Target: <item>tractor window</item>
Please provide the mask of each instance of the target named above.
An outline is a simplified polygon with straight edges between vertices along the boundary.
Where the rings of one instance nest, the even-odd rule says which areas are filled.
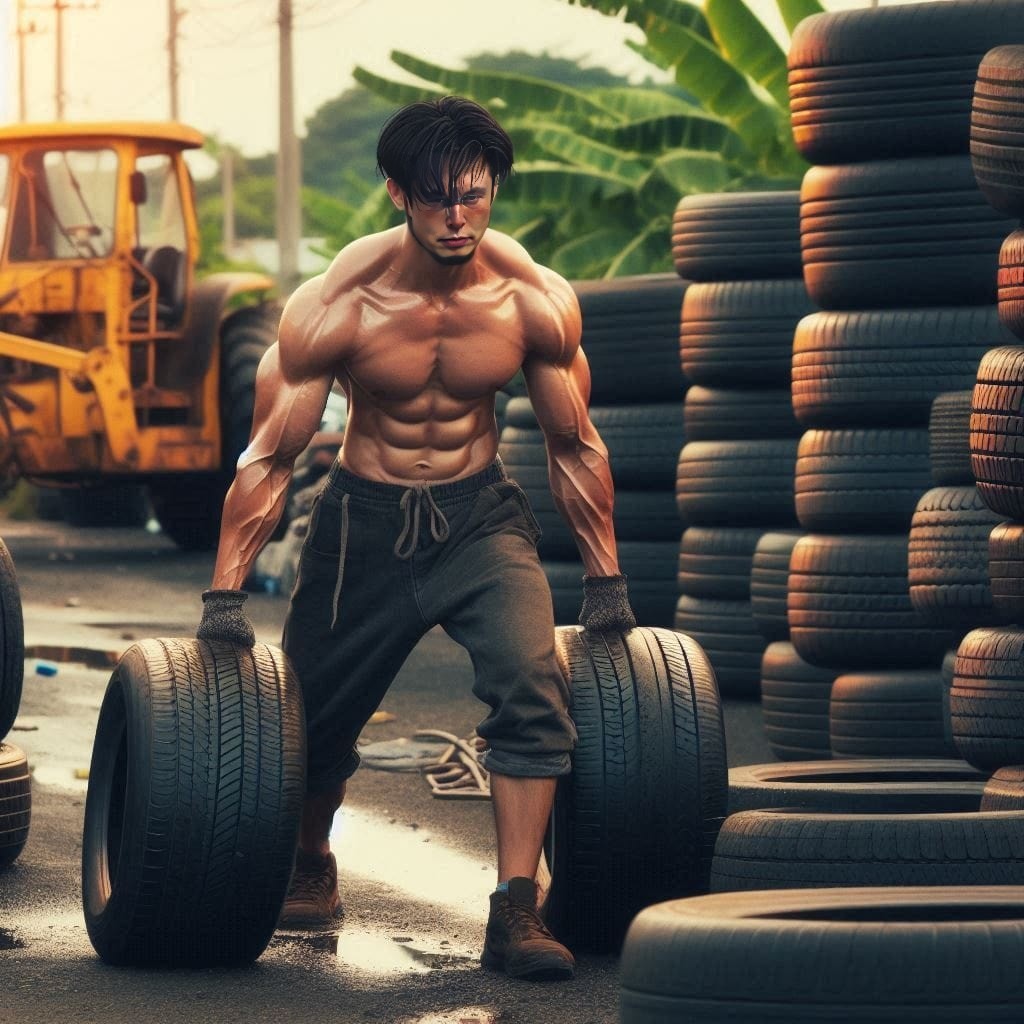
[[[143,174],[146,180],[146,200],[138,206],[138,246],[149,251],[168,246],[181,250],[187,249],[184,218],[175,164],[169,156],[161,154],[141,157],[136,161],[136,169]]]
[[[40,150],[26,152],[19,170],[11,233],[10,256],[12,260],[36,260],[98,258],[109,254],[113,243],[117,176],[117,156],[109,149],[77,150]]]

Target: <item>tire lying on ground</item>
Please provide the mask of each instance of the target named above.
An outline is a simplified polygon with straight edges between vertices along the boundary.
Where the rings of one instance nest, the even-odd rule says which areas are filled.
[[[957,757],[957,750],[953,742],[949,718],[947,686],[941,669],[896,670],[838,674],[833,684],[829,707],[830,746],[834,757],[841,758]]]
[[[950,711],[954,741],[961,757],[981,769],[990,770],[1024,763],[1024,629],[1017,626],[978,628],[965,635],[957,650],[953,685],[950,692]]]
[[[980,364],[973,393],[970,421],[970,446],[972,471],[980,494],[986,505],[994,511],[1009,518],[1024,519],[1024,399],[1024,346],[1002,346],[988,352]]]
[[[763,192],[704,193],[683,197],[674,211],[671,241],[675,268],[680,277],[696,282],[783,278],[800,278],[802,272],[799,231],[799,193],[795,191]]]
[[[982,305],[996,302],[998,256],[1002,242],[1018,223],[995,213],[978,190],[968,156],[944,156],[813,167],[804,176],[801,192],[801,238],[806,286],[813,301],[823,309],[867,309],[948,305]]]
[[[980,810],[987,811],[1024,810],[1024,766],[1007,766],[996,771],[985,785]]]
[[[573,627],[556,629],[556,648],[571,688],[571,714],[579,734],[571,775],[561,777],[544,849],[552,879],[544,911],[554,933],[574,948],[598,952],[617,951],[629,922],[638,910],[656,900],[706,891],[710,859],[717,830],[725,813],[727,773],[721,708],[713,671],[699,646],[690,638],[668,630],[639,627],[625,634],[590,634]]]
[[[773,808],[744,811],[727,818],[719,833],[712,865],[711,888],[713,892],[844,886],[926,885],[1021,885],[1024,878],[1024,811],[1005,811],[928,814],[920,813],[854,814],[829,811],[820,813]]]
[[[912,521],[908,544],[908,579],[911,602],[915,609],[931,621],[959,627],[964,630],[1000,621],[994,608],[989,573],[989,537],[1000,517],[985,506],[975,486],[933,487],[919,498]]]
[[[1024,951],[1024,888],[1015,886],[934,887],[848,888],[725,893],[662,903],[642,911],[629,929],[621,959],[620,1024],[692,1024],[841,1021],[847,1024],[906,1021],[952,1024],[1019,1021],[1024,1015],[1024,974],[1019,970]]]
[[[729,814],[745,810],[773,807],[797,808],[812,811],[854,813],[943,813],[977,811],[988,776],[966,762],[957,759],[884,758],[810,761],[743,766],[729,769]]]
[[[87,931],[99,957],[111,964],[211,966],[252,962],[260,955],[272,936],[289,882],[305,790],[305,738],[302,702],[297,682],[281,650],[260,643],[251,650],[228,644],[165,638],[135,644],[126,651],[112,675],[99,715],[86,804],[82,856],[82,887]]]
[[[12,864],[21,853],[27,841],[31,817],[31,778],[26,757],[23,751],[11,744],[0,742],[0,869]]]
[[[970,423],[972,390],[941,393],[932,403],[929,418],[929,454],[933,485],[937,486],[974,485],[975,481],[971,467],[970,444]]]
[[[0,539],[0,742],[8,734],[18,713],[23,687],[24,665],[24,636],[23,615],[19,585],[13,560],[6,545]]]
[[[821,760],[831,757],[829,730],[829,700],[837,670],[810,665],[801,659],[789,641],[775,641],[765,649],[761,664],[761,704],[765,735],[774,754],[782,760]]]
[[[752,437],[785,438],[798,438],[804,429],[795,418],[789,389],[729,388],[708,388],[694,385],[687,390],[684,402],[684,425],[686,439],[693,441],[746,440]]]

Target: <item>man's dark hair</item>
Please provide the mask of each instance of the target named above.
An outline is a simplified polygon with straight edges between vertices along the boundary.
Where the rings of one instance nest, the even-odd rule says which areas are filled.
[[[398,110],[384,125],[377,145],[377,169],[383,176],[393,179],[403,191],[415,201],[423,201],[429,196],[450,196],[455,193],[459,179],[483,162],[488,167],[496,184],[507,179],[513,164],[513,145],[508,135],[486,109],[471,100],[453,96],[447,96],[436,100],[415,102]]]

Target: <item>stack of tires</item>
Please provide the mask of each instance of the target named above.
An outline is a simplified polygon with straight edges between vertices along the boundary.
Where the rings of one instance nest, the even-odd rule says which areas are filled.
[[[20,748],[5,741],[18,713],[22,691],[24,667],[24,636],[21,600],[14,564],[6,545],[0,539],[0,870],[13,863],[25,846],[29,831],[31,812],[31,781],[26,755]]]
[[[970,423],[973,472],[984,506],[1014,520],[995,531],[1013,530],[1024,515],[1024,490],[1017,506],[991,502],[987,485],[1003,497],[1024,484],[1017,439],[1024,433],[1024,360],[1008,354],[992,310],[998,245],[1013,225],[980,203],[966,148],[974,75],[991,46],[1024,37],[1024,7],[1012,0],[949,1],[812,16],[795,33],[789,61],[794,133],[803,154],[815,162],[802,188],[801,225],[807,289],[822,309],[798,328],[793,361],[794,410],[804,426],[795,491],[800,524],[811,532],[794,543],[789,576],[788,616],[793,646],[806,661],[843,669],[832,688],[833,750],[864,755],[888,749],[901,760],[866,759],[765,766],[730,771],[730,812],[717,838],[709,896],[660,904],[637,915],[623,947],[620,1021],[626,1024],[679,1020],[1011,1020],[1024,1015],[1024,983],[1017,968],[1022,947],[1024,758],[1024,633],[1015,627],[974,629],[959,643],[949,698],[956,752],[974,764],[904,756],[939,740],[937,665],[975,615],[988,615],[984,584],[971,575],[982,508],[962,476],[965,373],[977,373]],[[993,540],[989,588],[994,616],[1020,613],[1024,552]],[[912,602],[907,545],[916,510],[915,588]],[[928,419],[962,440],[928,438]],[[874,723],[898,721],[899,743]],[[767,786],[737,773],[781,776]]]
[[[690,387],[684,400],[686,443],[679,453],[676,487],[679,512],[685,527],[679,550],[678,597],[674,626],[699,641],[715,669],[721,691],[731,696],[757,696],[760,692],[761,662],[767,641],[757,627],[752,603],[751,580],[755,550],[765,531],[795,526],[793,475],[799,427],[793,415],[789,387],[790,363],[795,325],[813,309],[802,280],[799,244],[799,197],[797,192],[698,194],[679,201],[673,223],[673,255],[678,274],[691,281],[683,303],[680,325],[680,360]]]
[[[591,371],[590,416],[608,449],[615,490],[615,530],[621,570],[628,576],[631,603],[641,625],[671,626],[676,597],[676,567],[680,532],[674,492],[677,455],[683,444],[683,402],[686,386],[678,358],[678,319],[687,284],[671,273],[574,283],[583,317],[582,345]],[[575,624],[580,610],[584,569],[572,534],[554,505],[550,489],[545,443],[528,397],[519,396],[508,401],[499,449],[509,475],[524,488],[543,532],[537,547],[552,591],[557,625]]]

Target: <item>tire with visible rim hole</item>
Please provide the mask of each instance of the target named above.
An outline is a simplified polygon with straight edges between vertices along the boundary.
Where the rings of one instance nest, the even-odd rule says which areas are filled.
[[[555,936],[580,951],[617,952],[631,918],[643,907],[662,898],[705,892],[715,836],[725,813],[727,771],[721,708],[714,673],[699,646],[690,638],[668,630],[639,627],[624,634],[590,634],[573,627],[556,629],[556,649],[570,685],[570,711],[580,737],[573,755],[573,773],[560,779],[544,849],[552,879],[544,911]]]
[[[25,753],[16,745],[0,742],[0,869],[9,866],[19,857],[27,842],[31,819],[31,777]]]
[[[874,759],[840,759],[754,765],[731,768],[729,774],[729,812],[770,807],[788,807],[825,812],[866,813],[940,813],[978,810],[987,775],[960,759]]]
[[[1024,954],[1024,886],[894,886],[764,891],[754,898],[747,892],[717,894],[662,903],[642,910],[629,929],[621,957],[620,1024],[719,1024],[777,1024],[793,1022],[875,1024],[879,1021],[952,1024],[1020,1021],[1024,1015],[1024,980],[1018,967]]]
[[[231,315],[221,327],[219,409],[221,420],[222,452],[220,471],[157,476],[150,481],[149,494],[155,516],[165,534],[184,550],[211,550],[218,544],[223,502],[234,477],[237,460],[249,443],[255,402],[255,383],[258,366],[265,352],[276,340],[280,310],[274,303],[244,308]]]
[[[678,275],[687,280],[699,282],[801,277],[802,271],[799,232],[799,193],[795,191],[704,193],[683,197],[674,211],[671,238],[673,260]]]
[[[19,583],[14,563],[9,550],[4,542],[0,539],[0,742],[8,735],[18,713],[23,687],[25,652],[23,614]]]
[[[992,771],[1002,767],[1024,763],[1024,629],[1017,626],[979,628],[968,633],[957,648],[953,685],[950,691],[950,712],[954,741],[961,757],[981,769]]]
[[[853,814],[832,811],[814,812],[772,808],[744,811],[726,818],[719,835],[712,864],[711,883],[712,892],[856,886],[1024,885],[1024,812],[996,812]]]
[[[87,932],[99,956],[109,964],[207,966],[250,963],[262,953],[273,933],[290,879],[305,791],[305,732],[301,692],[282,651],[261,643],[250,649],[226,643],[160,638],[135,644],[125,652],[111,677],[99,715],[87,794],[82,851],[82,888]]]
[[[968,156],[944,156],[813,167],[804,176],[801,193],[801,239],[805,279],[811,299],[822,309],[845,310],[951,305],[988,305],[996,302],[998,257],[1002,241],[1018,224],[992,210],[978,189]]]
[[[970,424],[972,389],[939,394],[932,403],[929,418],[929,454],[933,484],[937,486],[962,485],[974,485],[975,480],[971,467],[970,444]]]

